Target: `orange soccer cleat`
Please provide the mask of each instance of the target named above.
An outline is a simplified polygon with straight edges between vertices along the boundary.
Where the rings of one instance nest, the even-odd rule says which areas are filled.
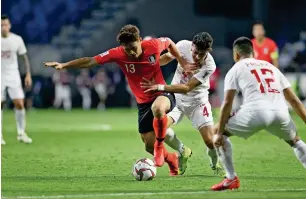
[[[155,166],[158,167],[159,167],[163,166],[165,158],[164,154],[164,150],[167,150],[164,147],[164,146],[163,142],[161,142],[155,141],[154,148],[154,158]]]
[[[179,169],[178,154],[176,153],[168,153],[168,155],[165,160],[168,164],[170,171],[170,176],[174,176],[179,175]]]
[[[231,180],[227,178],[225,178],[222,182],[211,187],[212,190],[215,191],[220,191],[228,189],[232,190],[233,189],[238,189],[240,186],[240,181],[238,177],[236,175],[235,178],[232,180]]]

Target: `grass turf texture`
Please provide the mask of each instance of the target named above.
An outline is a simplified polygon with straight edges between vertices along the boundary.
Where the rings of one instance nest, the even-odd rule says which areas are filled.
[[[27,132],[33,139],[33,145],[17,144],[14,113],[10,111],[4,111],[3,128],[3,133],[7,144],[2,149],[2,196],[13,198],[17,196],[53,196],[58,199],[62,195],[72,198],[174,198],[277,198],[306,198],[306,172],[296,158],[291,148],[281,140],[264,132],[259,133],[246,141],[240,138],[232,137],[235,166],[241,181],[241,188],[237,191],[212,193],[208,189],[214,184],[220,182],[221,178],[214,176],[210,169],[206,150],[198,132],[191,127],[191,123],[187,120],[182,121],[179,125],[174,128],[179,138],[194,151],[189,166],[184,176],[168,177],[168,167],[158,168],[157,176],[153,181],[145,182],[137,182],[131,175],[131,168],[135,160],[144,157],[153,158],[144,151],[144,146],[137,132],[137,112],[133,110],[116,109],[105,112],[74,110],[70,112],[51,110],[37,110],[27,113]],[[306,139],[306,127],[297,116],[292,115],[302,138]]]

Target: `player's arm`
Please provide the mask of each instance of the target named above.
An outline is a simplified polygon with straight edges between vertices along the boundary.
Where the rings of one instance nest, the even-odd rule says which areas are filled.
[[[279,57],[278,48],[275,42],[273,41],[271,48],[272,48],[272,52],[270,54],[271,60],[272,58],[272,63],[275,67],[279,68],[279,63],[278,59]]]
[[[231,112],[232,108],[233,101],[236,93],[236,90],[226,90],[224,100],[221,107],[221,111],[219,123],[219,133],[223,134],[225,130],[225,126],[228,121],[228,120],[230,117]]]
[[[285,98],[292,107],[294,110],[304,122],[305,124],[306,122],[306,110],[303,104],[297,96],[290,87],[287,88],[283,90],[283,91]]]
[[[145,93],[155,91],[163,91],[173,93],[185,93],[185,94],[192,90],[196,87],[200,85],[201,83],[199,80],[193,77],[185,84],[177,84],[169,85],[157,84],[153,84],[155,83],[144,78],[144,81],[140,83],[142,88],[147,89],[146,91],[145,89]]]
[[[197,69],[196,64],[192,63],[188,63],[183,57],[179,51],[176,45],[171,39],[167,38],[160,38],[158,39],[158,43],[160,54],[163,50],[167,49],[169,53],[174,57],[172,58],[176,58],[178,62],[182,67],[183,69],[187,71],[191,71]]]
[[[44,65],[47,67],[52,67],[59,70],[63,69],[78,68],[88,68],[93,66],[98,65],[98,64],[97,60],[93,57],[84,57],[82,58],[76,59],[65,63],[53,62],[44,62]]]
[[[65,63],[51,62],[44,62],[44,65],[47,67],[52,67],[59,70],[63,69],[78,68],[88,68],[101,64],[101,65],[106,63],[113,62],[114,58],[116,55],[113,49],[110,50],[105,52],[101,54],[97,55],[93,57],[85,57],[73,60]]]
[[[221,108],[221,112],[220,116],[219,125],[218,134],[223,134],[225,130],[225,126],[228,121],[229,120],[232,108],[233,101],[236,93],[238,89],[238,81],[237,83],[238,77],[238,71],[236,67],[235,66],[231,68],[227,74],[224,81],[224,99]]]
[[[174,61],[174,56],[173,58],[170,54],[169,56],[169,53],[167,53],[163,54],[160,58],[160,66],[162,66],[166,65],[172,61],[173,59]]]
[[[22,38],[20,37],[18,41],[19,41],[18,52],[18,54],[22,61],[25,67],[26,76],[25,77],[25,84],[26,88],[30,88],[32,86],[31,69],[29,60],[27,55],[27,51],[26,47]]]

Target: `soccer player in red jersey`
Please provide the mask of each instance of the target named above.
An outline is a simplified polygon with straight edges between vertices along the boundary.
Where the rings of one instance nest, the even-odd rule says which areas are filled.
[[[117,40],[121,46],[113,48],[103,53],[93,57],[86,57],[74,60],[66,63],[50,62],[43,63],[48,67],[53,67],[57,69],[70,68],[86,68],[100,64],[114,62],[118,64],[124,73],[131,89],[135,96],[137,101],[138,111],[138,116],[139,132],[145,144],[146,151],[154,155],[155,164],[159,167],[163,165],[165,160],[169,165],[171,175],[178,175],[178,162],[176,153],[168,153],[163,143],[166,135],[167,125],[168,122],[166,113],[172,110],[175,105],[175,98],[173,94],[163,92],[151,93],[145,93],[143,88],[139,85],[145,80],[155,81],[158,84],[166,84],[161,71],[159,61],[161,52],[167,49],[185,69],[193,70],[191,69],[196,65],[188,63],[183,59],[175,45],[175,43],[168,38],[151,39],[145,41],[141,41],[139,29],[133,25],[125,25],[120,31],[117,36]]]
[[[253,34],[254,38],[252,40],[255,55],[253,56],[257,59],[266,61],[272,64],[277,67],[279,67],[278,59],[279,55],[278,52],[278,48],[275,42],[271,39],[265,36],[265,31],[264,26],[262,22],[257,22],[253,24]]]

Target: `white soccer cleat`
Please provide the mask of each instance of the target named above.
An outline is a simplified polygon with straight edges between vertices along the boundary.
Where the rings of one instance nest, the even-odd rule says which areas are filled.
[[[5,145],[6,143],[4,139],[1,139],[1,145]]]
[[[20,143],[21,142],[28,144],[31,144],[32,143],[32,139],[25,133],[24,134],[18,135],[17,139]]]

